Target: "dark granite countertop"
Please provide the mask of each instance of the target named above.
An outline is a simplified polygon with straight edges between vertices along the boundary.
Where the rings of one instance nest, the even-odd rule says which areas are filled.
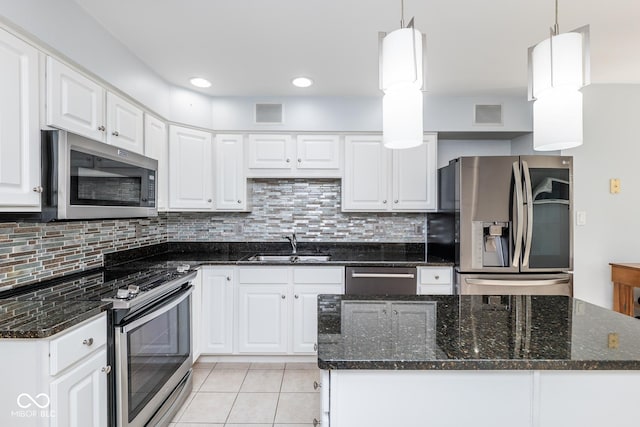
[[[640,321],[636,319],[572,298],[557,296],[504,296],[497,299],[484,296],[438,296],[368,297],[321,295],[318,301],[318,364],[321,369],[508,370],[640,370]],[[619,344],[610,343],[610,337],[617,337]]]

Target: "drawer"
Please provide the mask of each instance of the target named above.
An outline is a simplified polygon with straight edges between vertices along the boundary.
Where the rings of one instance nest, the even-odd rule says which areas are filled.
[[[453,295],[452,284],[444,284],[438,285],[431,284],[427,285],[418,285],[418,295]]]
[[[344,281],[344,267],[296,267],[293,272],[294,282],[296,284],[342,284]]]
[[[289,283],[288,274],[288,267],[260,267],[256,268],[250,267],[244,267],[239,269],[239,278],[238,283],[255,284],[284,284]]]
[[[80,360],[89,355],[95,350],[100,348],[106,344],[107,338],[107,332],[106,313],[102,313],[99,317],[73,329],[50,341],[50,375],[55,375]]]
[[[452,267],[418,267],[418,285],[429,285],[452,284]]]

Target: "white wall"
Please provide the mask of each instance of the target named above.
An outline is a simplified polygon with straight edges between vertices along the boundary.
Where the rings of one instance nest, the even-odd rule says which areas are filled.
[[[463,156],[506,156],[511,155],[511,140],[438,140],[438,168],[446,166],[450,160]]]
[[[640,262],[640,85],[592,85],[583,89],[584,99],[584,145],[570,150],[566,150],[561,154],[574,156],[575,211],[586,211],[588,223],[584,226],[575,226],[574,250],[575,292],[576,297],[608,308],[612,308],[612,287],[610,279],[610,262]],[[609,178],[619,178],[621,182],[621,193],[614,195],[609,193]]]

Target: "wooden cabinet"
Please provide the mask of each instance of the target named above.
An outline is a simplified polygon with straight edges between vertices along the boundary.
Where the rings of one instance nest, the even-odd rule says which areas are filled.
[[[218,134],[215,138],[215,146],[214,150],[215,164],[215,210],[237,211],[248,210],[247,180],[244,169],[244,143],[242,135],[230,135]]]
[[[611,279],[613,283],[613,310],[631,316],[635,316],[635,307],[634,288],[640,288],[640,263],[611,263]]]
[[[168,148],[168,137],[166,124],[161,120],[148,114],[144,114],[144,152],[145,156],[158,160],[157,187],[157,207],[159,211],[166,211],[168,208],[168,187],[169,183]]]
[[[0,411],[0,426],[54,426],[58,427],[79,426],[106,427],[108,418],[107,412],[108,398],[107,376],[112,370],[107,364],[106,337],[107,326],[106,314],[102,313],[96,317],[46,339],[0,339],[0,365],[8,369],[2,370],[3,387],[0,388],[0,399],[5,405],[6,411]],[[25,392],[43,406],[35,408],[26,396],[18,407],[17,397]]]
[[[339,136],[335,135],[310,134],[298,135],[294,139],[292,135],[252,134],[248,136],[247,168],[249,177],[290,177],[294,178],[315,177],[342,177],[340,142]]]
[[[453,286],[452,267],[430,267],[424,266],[422,267],[417,267],[418,281],[418,295],[453,295]]]
[[[40,147],[38,91],[38,53],[36,49],[0,28],[0,204],[0,212],[13,211],[40,211],[40,194],[37,190],[40,185]]]
[[[384,148],[381,136],[373,135],[369,136],[347,136],[345,142],[345,171],[342,183],[342,211],[395,211],[418,212],[431,210],[437,208],[436,193],[436,135],[426,135],[422,146],[403,150],[392,150]]]
[[[143,135],[143,112],[138,107],[118,96],[105,90],[102,86],[79,72],[51,57],[47,57],[46,64],[46,124],[58,128],[102,142],[108,143],[130,151],[142,154],[144,150]]]
[[[169,128],[169,166],[170,170],[169,195],[169,205],[170,209],[209,211],[213,210],[213,176],[212,137],[211,133],[172,125]]]
[[[226,266],[224,267],[204,267],[201,272],[202,282],[202,302],[200,307],[201,313],[201,352],[207,354],[231,354],[233,350],[233,331],[234,305],[235,271],[233,267]]]

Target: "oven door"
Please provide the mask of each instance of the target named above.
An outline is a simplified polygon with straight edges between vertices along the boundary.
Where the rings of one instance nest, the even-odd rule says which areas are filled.
[[[115,327],[116,379],[116,398],[118,426],[143,426],[153,418],[165,418],[161,412],[177,410],[176,406],[182,401],[180,397],[188,395],[191,381],[188,381],[192,364],[191,312],[191,294],[194,288],[190,286],[170,297],[162,303]]]

